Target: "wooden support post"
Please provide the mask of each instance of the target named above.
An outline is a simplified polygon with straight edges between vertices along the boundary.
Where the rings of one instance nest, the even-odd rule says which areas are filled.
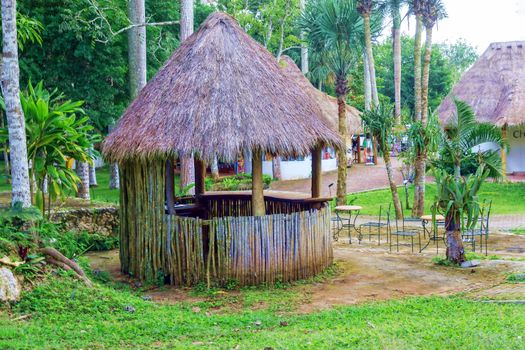
[[[263,155],[261,151],[255,149],[252,153],[252,216],[264,216],[266,213],[264,200],[263,185],[263,180],[262,159]]]
[[[195,180],[195,195],[196,197],[205,193],[205,189],[206,165],[203,161],[195,157],[194,158]]]
[[[168,210],[168,215],[175,215],[175,202],[174,179],[174,170],[173,161],[170,159],[166,160],[165,171],[166,171],[165,176],[165,190],[166,202]]]
[[[377,139],[376,141],[375,137],[371,136],[371,139],[373,152],[374,161],[373,159],[374,165],[376,165],[378,164],[378,154]]]
[[[322,146],[316,146],[312,152],[312,167],[311,190],[311,194],[312,198],[317,198],[321,197],[322,172]]]
[[[500,150],[502,169],[502,173],[504,178],[506,178],[507,170],[507,156],[505,147],[504,147]],[[505,124],[502,128],[502,137],[505,142],[507,142],[507,125]]]
[[[358,135],[357,140],[357,160],[358,164],[361,163],[361,142],[360,135]]]

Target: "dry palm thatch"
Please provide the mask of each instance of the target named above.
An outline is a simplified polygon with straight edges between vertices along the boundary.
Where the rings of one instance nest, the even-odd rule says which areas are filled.
[[[447,123],[454,117],[455,110],[452,95],[469,104],[474,110],[479,121],[492,123],[498,126],[507,125],[511,126],[525,123],[525,42],[506,42],[502,43],[492,43],[479,59],[463,76],[452,92],[443,102],[439,108],[439,116],[442,122]]]
[[[310,82],[302,73],[293,60],[287,56],[282,56],[280,64],[285,74],[295,81],[295,82],[312,100],[316,102],[322,112],[322,119],[325,124],[331,128],[334,132],[338,132],[338,108],[337,99],[315,88]],[[361,133],[363,130],[361,123],[360,112],[352,106],[347,105],[346,109],[347,125],[347,130],[350,137],[353,134]]]
[[[283,73],[275,59],[268,51],[246,34],[232,17],[223,13],[215,13],[210,15],[200,28],[179,47],[165,65],[143,89],[125,112],[116,128],[105,141],[103,149],[106,158],[110,161],[120,161],[161,157],[195,155],[204,160],[210,160],[216,156],[226,161],[234,161],[242,150],[248,148],[281,155],[307,154],[319,143],[337,147],[343,145],[337,133],[325,125],[319,117],[322,113],[316,103]]]

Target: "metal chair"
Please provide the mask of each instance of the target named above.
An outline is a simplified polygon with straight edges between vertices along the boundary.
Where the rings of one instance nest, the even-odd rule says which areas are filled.
[[[401,219],[395,219],[396,228],[394,232],[389,226],[389,231],[390,251],[392,251],[392,246],[395,245],[397,249],[397,252],[399,252],[399,246],[403,245],[407,246],[410,245],[413,253],[414,251],[414,237],[418,237],[419,251],[421,250],[421,239],[420,230],[415,227],[407,227],[407,223],[421,222],[422,221],[410,218],[405,219],[404,217]],[[411,241],[409,245],[408,243],[400,243],[399,240],[400,237],[405,238],[410,238]],[[393,239],[392,235],[396,237],[396,242],[397,243],[393,244]],[[401,220],[401,225],[399,224]]]
[[[381,233],[383,228],[387,229],[386,235],[388,243],[388,228],[387,228],[390,224],[391,204],[390,202],[385,210],[384,205],[380,205],[379,209],[379,213],[376,221],[370,221],[359,225],[358,230],[359,234],[358,239],[361,244],[363,233],[363,229],[368,228],[369,241],[371,241],[371,235],[378,235],[378,245],[380,245],[381,239]],[[373,228],[375,232],[371,232]]]
[[[477,251],[476,250],[476,240],[479,236],[480,246],[480,251],[483,252],[483,239],[485,236],[485,254],[488,255],[488,242],[489,228],[490,216],[491,212],[492,200],[485,200],[482,205],[480,209],[480,215],[477,223],[475,227],[468,230],[462,236],[463,241],[471,243],[473,252]]]
[[[351,233],[352,229],[357,230],[356,221],[359,214],[359,209],[353,215],[351,211],[348,212],[335,210],[336,217],[334,221],[338,222],[337,223],[337,231],[333,234],[337,236],[336,242],[339,237],[339,233],[344,230],[348,231],[349,244],[352,244],[352,237]]]

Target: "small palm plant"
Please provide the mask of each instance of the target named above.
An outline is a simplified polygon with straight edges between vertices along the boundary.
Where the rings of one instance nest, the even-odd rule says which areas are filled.
[[[443,213],[446,219],[445,227],[447,232],[447,259],[455,264],[465,261],[464,249],[462,244],[461,235],[462,230],[472,228],[477,221],[480,209],[478,191],[488,176],[501,176],[501,160],[495,156],[495,151],[484,151],[480,149],[480,145],[487,142],[496,143],[500,148],[505,148],[505,142],[499,129],[491,124],[477,122],[472,108],[464,102],[455,99],[456,113],[456,120],[445,127],[442,133],[442,140],[441,144],[442,150],[441,157],[434,162],[437,189],[433,213],[439,212]],[[476,160],[476,171],[463,177],[461,171],[463,162]]]

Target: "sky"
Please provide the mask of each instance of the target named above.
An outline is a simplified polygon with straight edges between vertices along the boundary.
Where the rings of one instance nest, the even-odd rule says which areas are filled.
[[[488,47],[491,42],[525,40],[525,0],[443,0],[447,10],[448,18],[444,19],[438,23],[438,28],[434,30],[433,42],[453,42],[460,38],[466,39],[471,45],[475,46],[480,54]],[[405,19],[402,31],[411,35],[415,29],[415,20],[411,17],[409,23]]]

